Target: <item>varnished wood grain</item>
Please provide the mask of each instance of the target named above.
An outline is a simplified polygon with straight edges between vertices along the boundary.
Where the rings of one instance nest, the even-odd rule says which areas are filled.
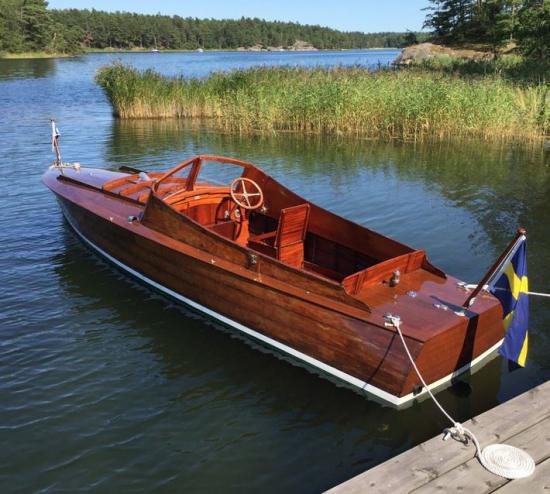
[[[502,315],[499,302],[489,294],[481,294],[463,317],[455,313],[455,306],[464,300],[464,293],[453,279],[429,263],[425,254],[337,216],[301,198],[249,163],[203,155],[187,160],[168,172],[150,174],[151,182],[139,182],[139,176],[99,170],[77,172],[69,169],[62,177],[53,169],[44,176],[44,181],[63,203],[75,226],[96,245],[131,268],[178,293],[316,359],[397,396],[405,396],[417,386],[418,382],[394,329],[385,324],[384,314],[390,311],[403,319],[402,329],[412,354],[428,382],[436,381],[482,354],[502,338]],[[244,176],[254,180],[263,190],[266,209],[249,213],[231,209],[228,188],[196,182],[203,160],[224,161],[242,167]],[[388,279],[397,268],[402,273],[398,286],[390,286]],[[185,180],[174,174],[186,168],[191,170]],[[436,305],[444,305],[448,310],[437,309]]]

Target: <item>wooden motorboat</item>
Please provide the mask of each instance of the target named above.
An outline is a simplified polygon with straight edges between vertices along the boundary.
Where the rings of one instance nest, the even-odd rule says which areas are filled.
[[[311,368],[398,407],[426,393],[414,371],[394,326],[388,323],[388,313],[401,318],[401,330],[409,350],[430,389],[442,386],[494,353],[503,338],[502,309],[496,297],[481,291],[470,308],[462,307],[467,294],[459,282],[430,263],[423,250],[416,250],[336,215],[300,197],[251,164],[234,159],[203,155],[192,158],[161,174],[126,168],[116,171],[53,165],[43,176],[44,183],[54,192],[69,224],[87,245],[122,269],[157,290]]]

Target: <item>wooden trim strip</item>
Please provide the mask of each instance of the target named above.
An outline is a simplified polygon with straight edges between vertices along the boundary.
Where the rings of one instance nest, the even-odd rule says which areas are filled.
[[[101,188],[91,184],[84,182],[78,180],[68,176],[64,175],[59,175],[56,180],[64,181],[87,188],[92,190],[97,191],[118,199],[140,205],[140,206],[144,207],[144,204],[137,199],[120,195],[111,191],[107,189]]]

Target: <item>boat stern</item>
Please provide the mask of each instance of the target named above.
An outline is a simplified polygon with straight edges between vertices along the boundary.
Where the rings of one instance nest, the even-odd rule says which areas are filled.
[[[482,292],[471,307],[466,309],[462,305],[469,295],[458,279],[448,276],[444,278],[420,270],[404,276],[398,286],[392,287],[387,283],[382,283],[372,290],[370,296],[373,317],[392,331],[398,332],[389,322],[388,315],[399,316],[403,336],[416,365],[430,389],[448,385],[459,375],[472,369],[487,361],[501,344],[504,334],[501,303],[490,293]],[[392,359],[401,366],[405,366],[395,393],[395,405],[400,406],[427,393],[406,354],[407,353],[397,333],[391,344],[391,353],[400,357]],[[373,380],[378,379],[375,373]],[[382,365],[379,372],[384,370]]]

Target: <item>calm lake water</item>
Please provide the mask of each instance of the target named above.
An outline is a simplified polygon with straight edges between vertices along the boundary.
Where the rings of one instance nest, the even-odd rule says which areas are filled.
[[[436,434],[448,425],[428,400],[401,412],[386,408],[250,346],[126,278],[91,254],[71,233],[52,196],[40,183],[40,176],[52,160],[49,144],[49,117],[57,117],[62,135],[63,158],[90,166],[113,168],[124,165],[160,170],[197,153],[225,154],[250,160],[304,196],[333,211],[418,248],[424,248],[433,262],[462,280],[477,281],[521,224],[529,231],[529,267],[531,290],[550,292],[550,157],[540,145],[528,147],[467,142],[420,145],[368,140],[290,135],[247,137],[223,134],[185,121],[116,122],[105,96],[92,80],[98,66],[118,59],[171,74],[203,76],[211,71],[262,64],[316,65],[389,63],[396,51],[315,53],[224,53],[91,55],[75,59],[0,61],[1,166],[0,225],[0,483],[3,492],[97,491],[102,492],[317,492],[332,486]],[[550,300],[531,299],[529,365],[511,374],[499,357],[473,376],[470,396],[444,391],[437,396],[459,421],[474,416],[550,378]]]

